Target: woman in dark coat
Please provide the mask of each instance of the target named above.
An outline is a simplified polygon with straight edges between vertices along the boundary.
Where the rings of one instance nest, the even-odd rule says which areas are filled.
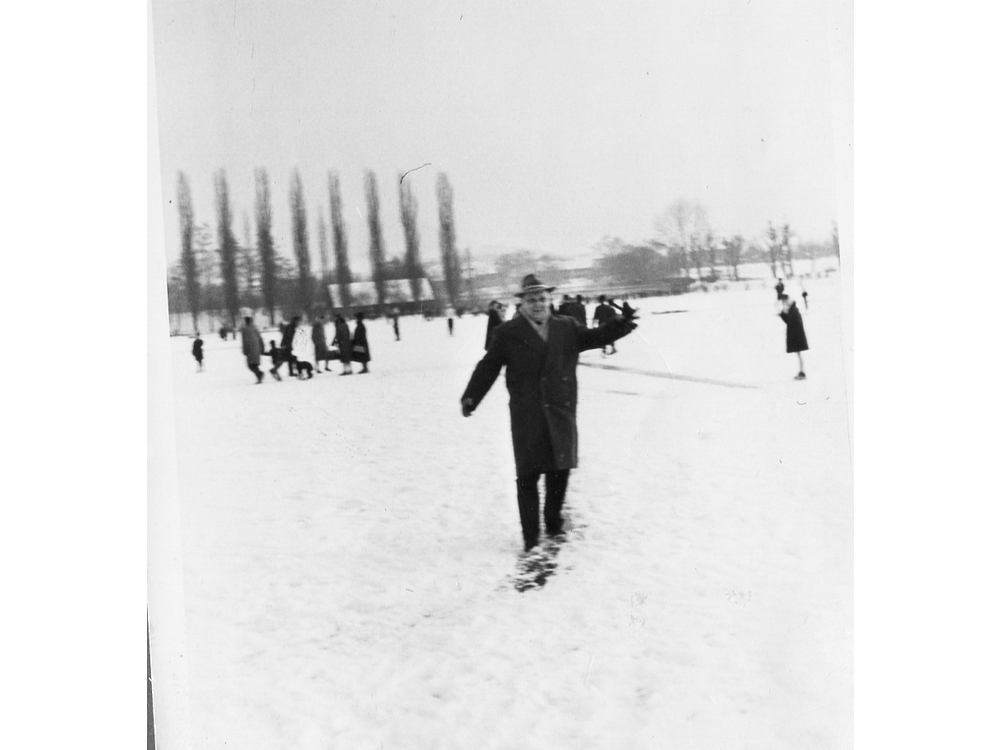
[[[506,384],[510,397],[511,430],[517,477],[518,499],[525,549],[530,549],[539,542],[538,481],[542,474],[546,474],[545,524],[547,533],[554,536],[562,532],[561,508],[568,482],[569,471],[577,466],[577,427],[576,422],[577,390],[576,369],[580,352],[604,346],[630,333],[637,324],[618,315],[600,327],[588,329],[572,318],[552,315],[549,306],[551,287],[546,287],[533,274],[523,279],[521,296],[524,300],[520,315],[496,328],[490,348],[477,366],[462,397],[462,414],[469,417],[492,386],[502,369],[506,366]]]
[[[778,314],[786,323],[786,353],[797,353],[799,365],[799,371],[795,378],[798,380],[805,379],[804,366],[801,352],[809,349],[801,316],[795,302],[786,295],[782,295],[781,300],[784,310]]]
[[[367,337],[366,327],[363,322],[364,318],[364,313],[360,311],[356,313],[356,324],[351,347],[352,353],[352,359],[361,363],[362,367],[361,374],[369,373],[368,364],[371,358]]]
[[[348,325],[342,316],[337,315],[335,323],[335,338],[334,342],[339,351],[339,357],[342,364],[342,371],[341,375],[348,375],[353,373],[351,362],[352,354],[351,334]]]

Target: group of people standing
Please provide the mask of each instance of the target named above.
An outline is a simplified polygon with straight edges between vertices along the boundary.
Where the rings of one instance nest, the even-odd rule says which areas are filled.
[[[326,342],[326,318],[322,315],[318,316],[311,326],[311,340],[313,345],[315,366],[295,353],[297,337],[301,340],[305,330],[300,328],[301,316],[294,316],[290,322],[281,324],[280,346],[271,340],[269,349],[265,349],[263,337],[250,316],[246,316],[241,330],[242,349],[248,368],[256,376],[258,385],[264,380],[264,374],[260,367],[262,356],[268,356],[271,360],[270,374],[277,380],[281,381],[280,366],[287,363],[289,377],[312,378],[314,373],[330,372],[329,362],[333,357],[342,363],[342,375],[353,374],[352,362],[358,362],[362,365],[361,374],[369,372],[368,364],[371,359],[363,311],[355,314],[356,323],[353,335],[341,314],[335,317],[334,325],[335,335],[329,347]]]

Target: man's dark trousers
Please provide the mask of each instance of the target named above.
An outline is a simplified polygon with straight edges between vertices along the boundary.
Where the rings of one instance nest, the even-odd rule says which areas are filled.
[[[538,543],[540,531],[539,524],[539,499],[538,482],[541,475],[537,473],[516,478],[518,503],[523,536],[526,551]],[[546,494],[544,507],[545,529],[547,534],[553,536],[563,532],[562,508],[568,484],[569,468],[545,473]]]

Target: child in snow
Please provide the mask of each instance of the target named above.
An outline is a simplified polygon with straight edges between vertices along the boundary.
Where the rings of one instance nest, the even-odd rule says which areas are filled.
[[[192,349],[192,353],[197,362],[198,372],[203,372],[203,348],[204,342],[200,337],[200,333],[196,332],[196,337]]]
[[[272,376],[277,380],[280,381],[281,377],[278,370],[282,362],[282,354],[281,350],[277,348],[274,340],[269,340],[270,349],[264,353],[271,358],[272,367],[269,371]]]
[[[786,324],[786,353],[796,353],[799,364],[799,371],[795,378],[797,380],[805,379],[804,366],[801,352],[809,349],[801,316],[795,302],[786,295],[782,294],[780,298],[783,309],[779,314]]]

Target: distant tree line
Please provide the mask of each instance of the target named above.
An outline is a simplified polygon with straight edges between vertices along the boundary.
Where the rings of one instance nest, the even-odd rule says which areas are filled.
[[[677,278],[710,283],[724,277],[739,281],[741,264],[766,262],[775,278],[794,276],[793,259],[811,259],[833,255],[839,259],[839,241],[835,225],[830,244],[801,243],[794,247],[792,241],[794,234],[788,222],[777,228],[769,221],[762,244],[751,242],[739,234],[726,237],[718,236],[712,229],[705,209],[697,202],[681,199],[669,205],[654,221],[655,237],[638,243],[627,243],[619,238],[605,237],[596,246],[601,253],[595,265],[598,276],[607,283],[626,286],[641,286]]]
[[[243,213],[243,245],[236,239],[226,171],[220,169],[213,175],[216,214],[214,236],[208,223],[195,221],[190,182],[184,172],[178,172],[177,201],[180,226],[180,257],[168,273],[168,302],[171,313],[190,312],[196,321],[201,312],[212,312],[235,328],[244,308],[266,312],[273,326],[280,310],[288,317],[297,313],[310,318],[333,311],[333,301],[327,289],[336,284],[344,306],[351,306],[350,284],[357,279],[350,268],[348,240],[343,214],[339,176],[332,170],[328,175],[328,210],[321,205],[316,216],[319,274],[312,269],[305,191],[298,168],[292,171],[289,189],[292,248],[292,259],[286,258],[275,245],[271,203],[271,182],[266,168],[255,169],[254,233],[248,213]],[[419,303],[423,288],[420,279],[426,275],[420,255],[417,196],[402,174],[399,180],[400,217],[405,245],[402,256],[388,258],[381,224],[378,180],[370,169],[364,174],[371,279],[374,283],[379,313],[387,303],[387,281],[410,279],[412,296]],[[440,173],[437,180],[441,259],[447,303],[459,308],[463,303],[463,271],[457,254],[452,189],[446,174]],[[332,260],[328,244],[327,219],[331,230]]]

